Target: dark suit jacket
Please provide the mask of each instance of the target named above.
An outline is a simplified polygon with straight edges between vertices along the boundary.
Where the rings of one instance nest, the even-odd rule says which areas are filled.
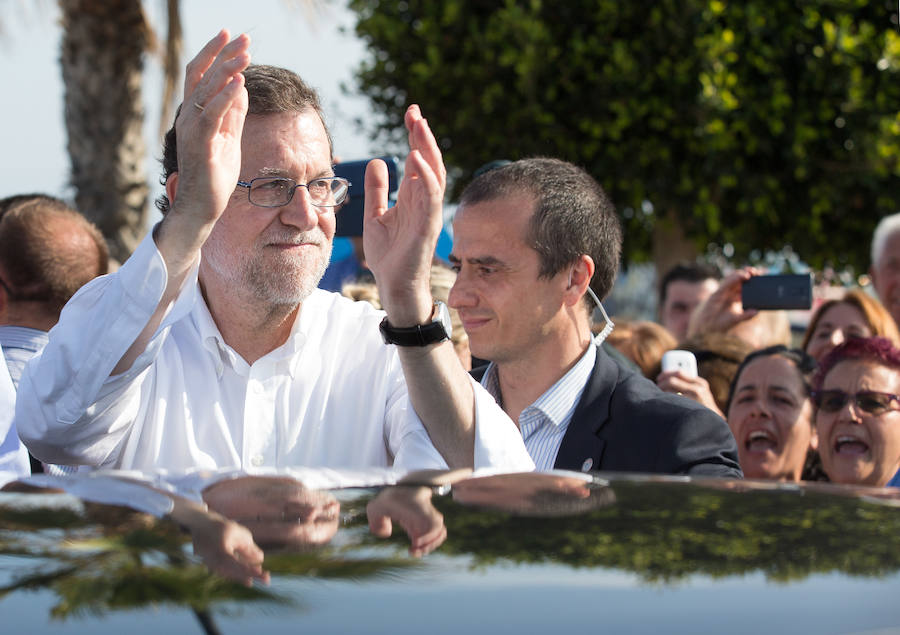
[[[736,442],[725,421],[713,412],[690,399],[664,392],[652,382],[610,357],[602,348],[598,346],[595,366],[573,415],[560,447],[555,464],[558,469],[679,474],[706,476],[743,477],[738,462]],[[487,368],[482,367],[471,372],[479,381]]]

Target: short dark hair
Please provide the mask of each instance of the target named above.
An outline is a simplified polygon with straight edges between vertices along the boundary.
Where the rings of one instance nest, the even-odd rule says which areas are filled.
[[[8,208],[0,219],[0,273],[13,301],[39,302],[45,314],[57,317],[63,306],[79,288],[97,276],[107,273],[109,269],[108,247],[99,229],[78,212],[59,199],[44,195],[37,195],[20,199]],[[75,232],[80,232],[93,244],[93,248],[84,249],[84,241],[69,241]]]
[[[325,129],[329,144],[329,149],[333,157],[333,141],[327,126],[317,92],[292,71],[279,67],[251,64],[243,73],[248,94],[248,115],[263,115],[287,112],[300,112],[306,109],[313,109],[320,118]],[[163,172],[159,182],[164,186],[169,177],[178,170],[176,126],[174,121],[172,126],[164,136],[162,164]],[[156,198],[155,205],[165,215],[170,207],[170,202],[165,193]],[[175,118],[176,123],[183,104],[177,108]]]
[[[713,279],[718,281],[722,279],[722,274],[718,267],[712,264],[697,262],[680,262],[666,272],[660,281],[659,290],[659,307],[663,306],[667,297],[667,288],[670,283],[677,281],[683,281],[693,283],[701,282],[709,279]]]
[[[541,265],[539,276],[547,278],[552,277],[574,262],[582,255],[589,255],[594,261],[595,271],[590,284],[592,289],[601,300],[611,291],[618,270],[622,245],[622,229],[612,201],[597,181],[581,168],[559,159],[536,157],[516,161],[484,172],[473,180],[463,191],[460,198],[460,207],[512,196],[521,193],[531,194],[535,201],[535,209],[531,218],[526,239],[530,247],[538,253]]]
[[[900,350],[886,337],[868,337],[864,338],[852,337],[829,352],[821,362],[814,380],[815,390],[820,390],[828,373],[840,362],[850,360],[867,361],[878,365],[900,370]]]
[[[725,411],[727,417],[737,384],[742,373],[747,366],[757,359],[764,357],[781,357],[793,363],[797,371],[808,397],[812,394],[811,376],[816,371],[817,363],[815,359],[800,349],[791,349],[783,345],[774,345],[753,352],[746,356],[737,369],[732,380]]]

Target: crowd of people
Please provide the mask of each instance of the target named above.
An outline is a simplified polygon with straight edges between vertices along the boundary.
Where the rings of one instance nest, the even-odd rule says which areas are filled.
[[[175,474],[201,470],[273,470],[301,467],[410,470],[437,469],[617,471],[783,480],[818,479],[874,486],[889,486],[900,468],[900,369],[900,214],[883,220],[873,235],[871,276],[878,297],[856,288],[817,307],[797,349],[784,312],[744,310],[741,285],[763,272],[745,267],[726,276],[703,264],[684,263],[661,276],[658,324],[609,319],[602,304],[617,280],[623,230],[613,203],[594,178],[570,162],[541,157],[494,164],[478,173],[463,191],[454,219],[450,268],[432,262],[443,216],[446,173],[437,141],[416,105],[404,117],[410,148],[395,204],[389,206],[387,168],[374,159],[360,184],[335,176],[332,143],[316,93],[290,70],[250,64],[249,39],[222,31],[187,66],[183,102],[165,139],[162,162],[165,193],[157,203],[164,217],[113,274],[100,232],[77,212],[46,194],[11,197],[0,208],[0,368],[0,469],[15,476],[41,471],[63,478],[74,471],[115,468]],[[337,215],[350,187],[365,189],[363,250],[375,284],[348,284],[344,296],[316,288],[328,266]],[[696,358],[698,374],[660,368],[664,351],[689,350]],[[221,506],[240,519],[250,512]]]
[[[862,288],[835,289],[813,307],[803,333],[791,333],[786,312],[745,310],[739,297],[742,283],[763,272],[746,267],[724,278],[719,271],[701,263],[680,263],[662,277],[659,294],[659,323],[627,322],[627,331],[613,344],[663,389],[696,400],[726,419],[737,443],[740,463],[745,477],[783,481],[820,480],[859,485],[900,486],[900,431],[889,425],[900,408],[900,365],[894,361],[900,350],[897,306],[893,301],[895,264],[889,251],[892,238],[900,237],[900,214],[884,218],[873,232],[871,277],[875,293]],[[669,350],[689,350],[697,360],[697,374],[661,369],[662,356]],[[756,320],[768,328],[747,328]],[[896,308],[893,315],[879,299]]]

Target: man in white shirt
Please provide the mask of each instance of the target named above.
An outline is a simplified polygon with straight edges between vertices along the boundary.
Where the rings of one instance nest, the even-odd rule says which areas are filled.
[[[249,36],[230,38],[224,29],[187,65],[183,103],[165,142],[163,161],[166,195],[158,203],[165,217],[117,273],[89,284],[68,304],[42,355],[29,364],[22,379],[16,413],[20,434],[34,455],[46,461],[143,469],[312,466],[355,467],[392,465],[407,468],[475,465],[528,469],[531,465],[524,448],[508,445],[515,428],[468,377],[457,359],[430,297],[428,272],[440,227],[446,173],[435,139],[415,105],[405,115],[411,149],[395,207],[387,208],[387,166],[374,160],[366,173],[365,249],[387,316],[315,288],[329,260],[337,210],[348,186],[333,174],[331,145],[316,94],[293,73],[273,67],[250,66]],[[397,347],[382,344],[378,329]]]

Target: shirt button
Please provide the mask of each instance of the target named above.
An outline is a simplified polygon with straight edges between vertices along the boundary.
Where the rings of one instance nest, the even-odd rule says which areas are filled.
[[[251,457],[251,465],[255,467],[261,467],[264,463],[264,457],[258,454]]]

